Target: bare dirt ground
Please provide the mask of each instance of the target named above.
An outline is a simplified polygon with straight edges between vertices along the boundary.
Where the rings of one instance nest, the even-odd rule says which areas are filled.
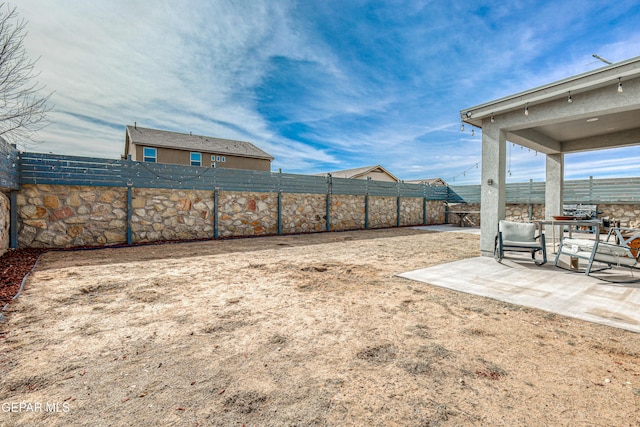
[[[393,275],[403,272],[479,254],[479,236],[456,233],[435,233],[405,228],[396,229],[303,235],[45,254],[21,295],[6,311],[7,317],[0,325],[0,425],[118,426],[123,425],[228,426],[254,425],[525,426],[634,426],[640,424],[640,335],[414,282]]]

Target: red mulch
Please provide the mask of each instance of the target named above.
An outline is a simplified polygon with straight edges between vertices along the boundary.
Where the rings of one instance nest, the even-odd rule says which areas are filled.
[[[25,275],[30,272],[40,255],[48,249],[39,248],[25,248],[27,249],[8,250],[4,255],[0,257],[0,309],[2,309],[7,303],[11,301],[18,291]]]

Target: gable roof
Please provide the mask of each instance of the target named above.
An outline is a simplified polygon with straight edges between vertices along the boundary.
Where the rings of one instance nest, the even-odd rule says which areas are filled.
[[[371,172],[375,172],[387,174],[397,182],[400,180],[392,174],[390,172],[380,165],[375,165],[373,166],[368,166],[357,168],[335,171],[329,172],[333,177],[340,178],[359,178],[364,177]],[[325,175],[328,173],[318,174],[319,175]]]
[[[429,179],[412,180],[408,180],[404,181],[405,183],[420,184],[436,185],[441,186],[445,186],[448,184],[441,178],[427,178]]]
[[[225,139],[207,136],[193,135],[154,129],[144,128],[136,126],[126,125],[127,140],[134,144],[147,146],[179,149],[200,152],[207,152],[245,157],[258,158],[271,160],[275,159],[271,155],[249,142]],[[128,144],[126,144],[125,155],[128,154]]]

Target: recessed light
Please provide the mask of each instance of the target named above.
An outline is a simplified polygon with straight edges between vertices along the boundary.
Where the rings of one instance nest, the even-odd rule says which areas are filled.
[[[597,117],[595,118],[590,118],[585,121],[587,122],[594,122],[600,120]]]

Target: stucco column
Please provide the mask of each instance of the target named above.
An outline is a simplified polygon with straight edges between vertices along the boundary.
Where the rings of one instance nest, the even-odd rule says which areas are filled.
[[[546,175],[545,198],[545,218],[550,220],[553,216],[562,215],[563,213],[563,197],[564,175],[564,154],[560,153],[558,154],[547,154],[546,159]]]
[[[493,256],[494,244],[498,229],[498,221],[505,218],[506,188],[506,133],[487,120],[483,125],[482,142],[482,171],[481,194],[481,242],[480,247],[482,256]]]

